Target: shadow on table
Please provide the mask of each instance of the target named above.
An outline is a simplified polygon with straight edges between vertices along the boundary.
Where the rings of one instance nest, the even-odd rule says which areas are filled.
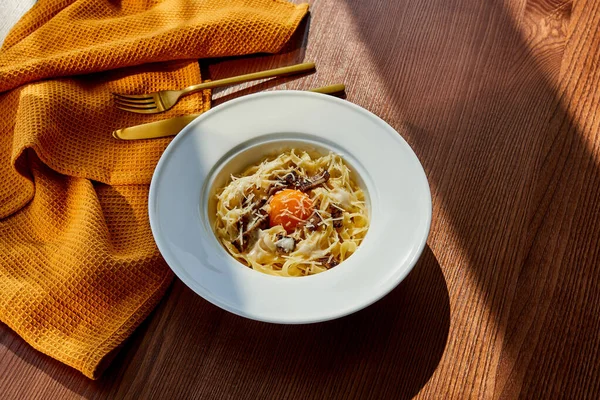
[[[240,342],[228,349],[229,356],[246,352],[248,343],[257,347],[251,351],[261,354],[260,358],[252,359],[245,368],[270,371],[270,376],[261,383],[274,389],[291,379],[293,383],[289,393],[295,393],[301,398],[347,398],[351,396],[358,398],[410,398],[417,394],[433,374],[444,352],[450,325],[450,307],[448,290],[440,267],[430,248],[426,247],[420,260],[413,271],[395,290],[378,302],[366,309],[344,318],[320,324],[300,326],[261,326],[248,332],[247,342]],[[377,385],[384,381],[395,382],[395,385]],[[265,394],[270,392],[267,386],[258,394]]]
[[[366,309],[341,319],[318,324],[300,325],[276,325],[247,320],[222,311],[204,301],[177,281],[171,301],[159,314],[158,320],[153,321],[149,332],[144,332],[146,325],[136,332],[132,340],[115,360],[103,379],[93,384],[104,393],[136,393],[141,396],[150,394],[147,382],[151,382],[153,393],[171,392],[174,397],[195,393],[202,397],[284,398],[288,396],[299,398],[322,398],[355,396],[377,398],[410,398],[418,392],[434,373],[444,351],[450,326],[450,307],[448,291],[441,269],[431,250],[427,247],[415,268],[401,284],[386,297]],[[159,333],[168,322],[171,337],[162,337]],[[395,385],[379,385],[382,381],[395,382]],[[176,304],[187,304],[185,312]],[[141,340],[145,334],[152,342]],[[173,382],[185,382],[184,388]]]

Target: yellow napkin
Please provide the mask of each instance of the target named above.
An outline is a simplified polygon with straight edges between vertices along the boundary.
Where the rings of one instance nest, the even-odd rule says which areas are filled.
[[[187,86],[201,81],[197,58],[279,51],[307,12],[308,5],[296,6],[281,0],[69,0],[40,0],[10,32],[0,52],[0,286],[0,319],[37,349],[77,369],[89,377],[96,379],[117,349],[159,301],[173,277],[153,242],[147,215],[148,186],[155,164],[170,139],[121,143],[110,136],[114,129],[210,108],[210,93],[187,97],[166,114],[150,116],[122,112],[112,107],[111,92],[140,93]]]

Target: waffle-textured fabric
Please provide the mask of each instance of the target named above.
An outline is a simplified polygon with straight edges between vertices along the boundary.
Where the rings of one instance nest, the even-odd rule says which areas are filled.
[[[148,185],[154,168],[169,139],[142,141],[118,141],[110,136],[114,129],[209,109],[210,93],[188,96],[169,112],[157,115],[140,115],[117,110],[112,103],[111,93],[142,93],[184,87],[201,81],[197,58],[279,51],[307,12],[307,5],[293,5],[281,0],[40,0],[10,32],[0,52],[0,319],[37,349],[77,369],[90,378],[97,378],[118,348],[160,300],[173,277],[152,239],[147,214]]]

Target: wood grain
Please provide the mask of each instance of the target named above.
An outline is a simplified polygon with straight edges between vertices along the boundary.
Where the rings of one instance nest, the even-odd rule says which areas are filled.
[[[315,398],[550,398],[600,398],[600,120],[597,116],[600,109],[600,0],[507,0],[503,1],[445,0],[395,1],[313,0],[310,17],[282,54],[215,60],[202,64],[213,79],[304,61],[316,61],[319,71],[306,77],[247,84],[214,92],[218,102],[270,88],[306,89],[336,83],[347,84],[347,99],[376,113],[396,128],[415,150],[424,165],[432,188],[434,216],[427,249],[416,268],[394,292],[373,306],[341,320],[307,326],[278,326],[243,320],[213,307],[176,282],[160,306],[125,345],[102,379],[92,382],[65,366],[34,351],[6,327],[0,327],[0,385],[7,398]]]

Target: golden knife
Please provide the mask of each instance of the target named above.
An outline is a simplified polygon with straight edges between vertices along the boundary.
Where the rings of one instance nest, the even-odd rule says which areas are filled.
[[[190,114],[188,115],[180,116],[130,127],[115,130],[112,134],[114,138],[122,140],[133,140],[158,138],[177,135],[182,129],[201,114]],[[310,91],[325,94],[335,94],[345,91],[345,85],[341,84],[337,84],[309,90]]]

